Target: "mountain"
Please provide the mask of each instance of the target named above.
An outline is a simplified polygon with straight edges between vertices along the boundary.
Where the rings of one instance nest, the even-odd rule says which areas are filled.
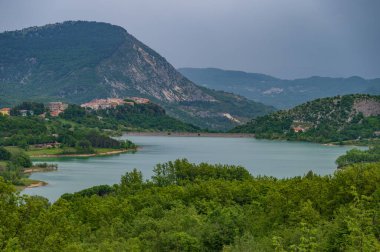
[[[226,129],[259,115],[264,115],[275,108],[251,101],[243,97],[220,91],[216,91],[198,86],[183,76],[159,54],[138,40],[121,27],[105,23],[78,21],[67,22],[1,33],[0,38],[0,106],[6,106],[14,104],[20,101],[53,101],[57,100],[73,103],[82,103],[97,98],[135,96],[148,98],[164,107],[169,114],[202,127],[214,129]]]
[[[248,73],[240,71],[232,71],[213,68],[182,68],[178,71],[194,82],[200,85],[217,90],[222,90],[239,94],[253,100],[268,104],[280,109],[291,108],[302,103],[319,98],[330,97],[338,95],[355,94],[369,94],[376,95],[380,94],[380,78],[367,80],[360,77],[340,78],[319,77],[317,76],[307,78],[291,80],[285,80],[262,74],[252,73]]]
[[[245,125],[236,127],[232,132],[237,132],[254,133],[259,138],[277,139],[298,140],[324,143],[333,142],[340,142],[352,140],[378,138],[380,135],[380,96],[360,95],[347,95],[328,98],[322,98],[297,106],[294,109],[278,111],[268,115],[254,119]]]

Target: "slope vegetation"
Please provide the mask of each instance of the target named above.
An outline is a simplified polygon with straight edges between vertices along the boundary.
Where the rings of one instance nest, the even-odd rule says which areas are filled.
[[[239,132],[254,133],[258,138],[281,139],[309,141],[322,143],[335,142],[341,142],[351,140],[360,140],[372,138],[377,138],[380,132],[380,96],[358,95],[348,95],[329,98],[318,99],[298,106],[292,109],[280,111],[261,117],[254,119],[245,125],[236,127],[232,132]]]

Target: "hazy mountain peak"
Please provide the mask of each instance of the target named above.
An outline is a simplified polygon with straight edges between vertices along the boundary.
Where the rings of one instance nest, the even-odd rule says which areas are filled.
[[[191,80],[198,84],[206,86],[214,89],[237,93],[251,99],[280,108],[290,108],[313,99],[333,96],[359,93],[364,94],[380,94],[380,79],[367,80],[357,76],[353,76],[348,78],[338,78],[315,76],[291,80],[285,80],[261,74],[226,70],[211,68],[182,68],[178,70]]]

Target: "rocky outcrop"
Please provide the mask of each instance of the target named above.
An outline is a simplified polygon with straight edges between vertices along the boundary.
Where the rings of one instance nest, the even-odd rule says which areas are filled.
[[[380,101],[376,101],[378,100],[367,98],[369,99],[360,99],[355,101],[353,105],[353,109],[358,113],[362,113],[365,117],[371,116],[375,116],[380,115]]]

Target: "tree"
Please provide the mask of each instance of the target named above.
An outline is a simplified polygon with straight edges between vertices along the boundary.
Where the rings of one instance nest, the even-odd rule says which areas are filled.
[[[0,147],[0,160],[10,160],[11,156],[11,153],[6,149],[4,147]]]

